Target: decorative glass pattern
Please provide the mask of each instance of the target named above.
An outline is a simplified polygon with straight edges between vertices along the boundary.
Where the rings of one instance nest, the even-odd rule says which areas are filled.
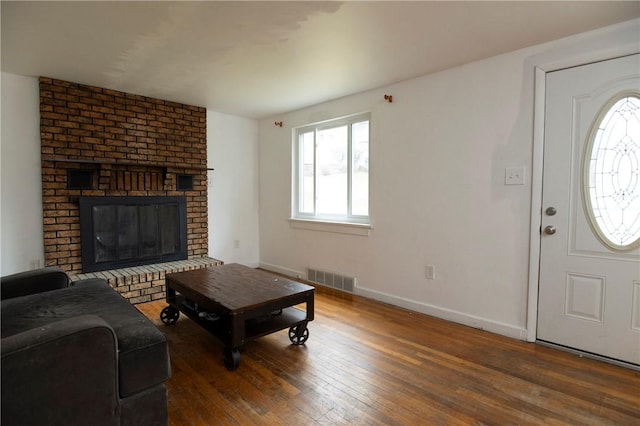
[[[585,196],[588,214],[593,228],[601,240],[609,247],[619,250],[626,250],[636,247],[640,242],[640,94],[634,92],[616,96],[605,107],[594,124],[585,157]]]

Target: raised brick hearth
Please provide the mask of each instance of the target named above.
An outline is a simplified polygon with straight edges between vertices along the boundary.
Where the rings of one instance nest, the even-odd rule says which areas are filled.
[[[187,200],[187,250],[189,259],[205,258],[208,251],[207,196],[206,109],[107,89],[40,77],[40,114],[45,264],[49,266],[59,266],[73,275],[82,273],[80,238],[79,199],[83,196],[185,196]]]
[[[111,286],[115,289],[124,297],[134,304],[148,302],[154,300],[165,298],[165,274],[170,273],[179,272],[220,265],[224,263],[218,260],[206,257],[185,260],[163,263],[83,274],[71,275],[72,282],[87,278],[102,278],[107,280]]]

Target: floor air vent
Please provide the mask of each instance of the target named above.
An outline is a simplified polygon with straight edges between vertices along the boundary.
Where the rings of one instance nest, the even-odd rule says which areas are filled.
[[[331,272],[308,268],[307,271],[307,278],[309,281],[349,292],[353,292],[356,280],[357,278],[345,276]]]

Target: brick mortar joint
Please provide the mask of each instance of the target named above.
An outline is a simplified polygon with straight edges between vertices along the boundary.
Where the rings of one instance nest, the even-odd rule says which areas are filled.
[[[125,195],[126,190],[110,187],[107,179],[103,181],[101,173],[97,178],[99,182],[93,192],[66,189],[66,169],[73,168],[70,163],[53,162],[45,158],[62,157],[93,161],[105,161],[110,154],[116,157],[132,155],[137,156],[146,155],[150,162],[162,160],[164,164],[175,158],[175,174],[186,168],[193,171],[193,164],[206,167],[206,108],[183,104],[45,77],[40,77],[41,142],[43,187],[43,202],[53,206],[45,209],[43,221],[46,239],[59,237],[50,218],[64,216],[72,218],[77,217],[77,207],[58,207],[48,197],[66,197],[69,201],[81,195]],[[59,265],[70,273],[81,269],[79,250],[71,259],[56,255],[56,242],[46,241],[47,247],[55,247],[45,253],[45,263],[49,265]],[[169,176],[162,188],[144,188],[139,184],[135,189],[139,192],[160,191],[173,196],[175,179]],[[206,228],[189,227],[188,241],[193,242],[209,238]],[[188,192],[189,204],[198,204],[193,194],[206,198],[208,187],[204,184]],[[189,255],[206,254],[199,246],[189,250]],[[206,182],[206,172],[199,171],[194,175]],[[198,218],[197,214],[188,211],[189,221]],[[105,146],[104,141],[108,141],[109,149],[98,149]],[[63,249],[66,257],[70,250]],[[140,154],[139,149],[145,149],[144,154]]]

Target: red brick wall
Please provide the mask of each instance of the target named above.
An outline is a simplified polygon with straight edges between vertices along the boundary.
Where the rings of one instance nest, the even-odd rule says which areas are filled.
[[[188,258],[205,256],[208,250],[207,195],[206,109],[107,89],[40,77],[40,113],[45,263],[49,266],[57,265],[70,272],[81,272],[80,230],[78,200],[80,196],[163,196],[182,195],[187,196]],[[93,174],[93,189],[67,189],[68,169],[91,170]],[[193,175],[193,191],[177,191],[177,174]]]

